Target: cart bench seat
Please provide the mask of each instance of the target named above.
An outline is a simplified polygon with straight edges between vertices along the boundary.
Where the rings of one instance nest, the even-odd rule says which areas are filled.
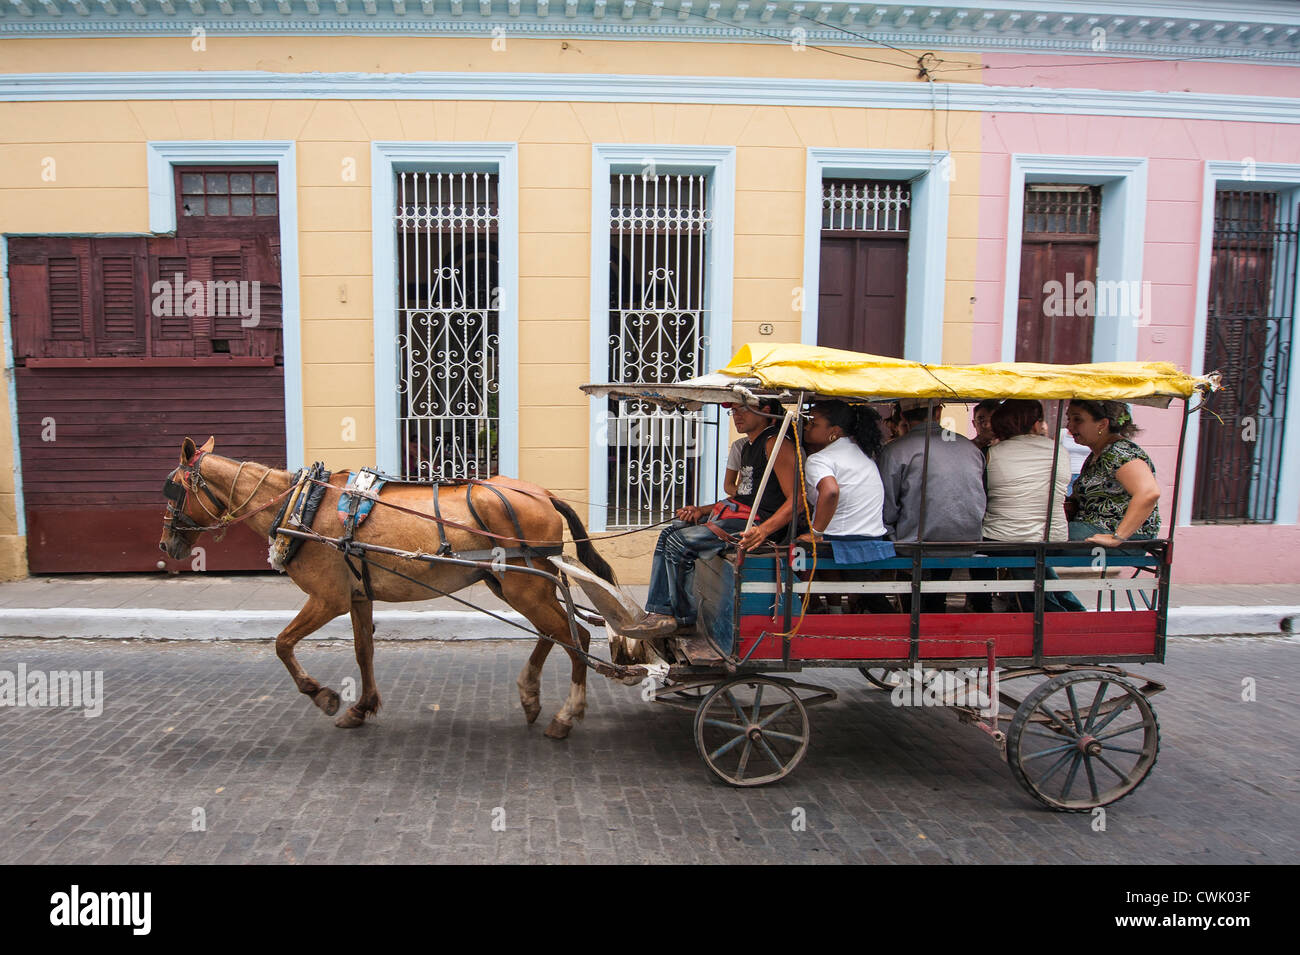
[[[1164,657],[1164,612],[1161,600],[1162,554],[1112,553],[1106,555],[1106,570],[1130,568],[1133,576],[1109,577],[1102,574],[1043,581],[1044,591],[1072,591],[1089,607],[1089,613],[1044,612],[1042,640],[1036,644],[1034,613],[1017,612],[973,613],[919,613],[919,632],[913,637],[911,613],[839,613],[811,610],[799,621],[802,602],[810,596],[882,594],[912,593],[913,557],[903,556],[866,563],[836,563],[828,556],[807,557],[802,566],[772,557],[747,557],[742,563],[734,552],[697,562],[696,596],[700,612],[699,626],[723,650],[744,661],[797,661],[802,665],[900,664],[918,660],[983,662],[992,639],[996,656],[1007,663],[1068,662],[1100,660],[1155,661]],[[972,554],[957,556],[922,555],[921,570],[1034,570],[1034,557]],[[921,593],[1032,593],[1036,584],[1032,579],[921,580]],[[1046,567],[1088,571],[1094,566],[1092,554],[1046,556]],[[790,621],[791,636],[786,640],[786,593],[792,574],[795,578]]]

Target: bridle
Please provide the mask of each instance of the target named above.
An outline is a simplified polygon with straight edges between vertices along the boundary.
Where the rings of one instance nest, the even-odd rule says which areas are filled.
[[[221,525],[203,525],[196,522],[186,513],[185,504],[192,489],[196,494],[196,499],[213,520],[221,520],[208,507],[198,495],[203,494],[219,512],[226,507],[214,495],[202,475],[198,465],[204,451],[198,451],[188,464],[181,464],[169,474],[163,486],[163,494],[168,501],[166,518],[168,531],[173,533],[177,530],[196,530],[201,532],[214,529]]]
[[[276,503],[292,490],[292,486],[264,505],[240,517],[235,517],[253,498],[273,469],[267,468],[243,502],[237,506],[233,505],[233,495],[243,469],[249,462],[241,462],[232,482],[232,502],[223,504],[214,494],[201,473],[199,464],[206,451],[200,449],[189,462],[174,469],[164,482],[163,494],[168,501],[166,516],[166,530],[173,535],[177,530],[190,531],[224,531],[229,525],[245,519]],[[185,504],[190,493],[194,493],[199,504],[213,523],[208,525],[199,524],[186,513]],[[221,540],[220,532],[216,539]]]

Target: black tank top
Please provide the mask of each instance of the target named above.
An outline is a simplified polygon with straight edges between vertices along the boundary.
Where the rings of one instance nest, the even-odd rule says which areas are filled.
[[[771,426],[746,445],[741,454],[741,467],[738,475],[736,500],[753,507],[758,486],[767,467],[768,455],[766,450],[767,442],[776,436],[778,430],[776,426]],[[757,505],[758,521],[767,521],[785,502],[785,494],[775,473],[769,479],[762,498]],[[773,446],[773,453],[779,452],[779,446]]]

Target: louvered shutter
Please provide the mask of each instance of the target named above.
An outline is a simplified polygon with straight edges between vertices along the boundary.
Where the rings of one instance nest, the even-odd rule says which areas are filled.
[[[177,289],[183,289],[189,269],[186,240],[166,239],[151,239],[149,268],[152,309],[152,355],[160,358],[195,357],[195,343],[191,322],[183,311],[183,295],[178,296]]]
[[[144,357],[147,353],[147,326],[150,302],[145,286],[146,270],[146,239],[92,239],[92,310],[94,317],[94,357]]]
[[[86,341],[92,330],[92,292],[93,286],[91,239],[69,237],[16,238],[9,241],[9,262],[14,359],[20,366],[29,358],[88,358]]]

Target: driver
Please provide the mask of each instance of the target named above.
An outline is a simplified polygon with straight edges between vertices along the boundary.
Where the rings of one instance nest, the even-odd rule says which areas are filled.
[[[792,441],[786,440],[777,448],[777,436],[785,408],[775,399],[763,399],[757,411],[739,403],[728,406],[736,428],[747,439],[741,451],[735,495],[712,505],[686,506],[676,512],[677,521],[661,533],[655,549],[645,618],[623,631],[626,635],[641,638],[666,636],[681,628],[694,628],[697,612],[692,592],[695,560],[721,552],[736,533],[740,535],[738,542],[743,549],[753,549],[788,525],[793,511],[792,499],[796,480],[796,455]],[[776,462],[761,499],[756,502],[758,487],[772,454],[776,454]],[[757,510],[752,528],[745,530],[751,510]]]

